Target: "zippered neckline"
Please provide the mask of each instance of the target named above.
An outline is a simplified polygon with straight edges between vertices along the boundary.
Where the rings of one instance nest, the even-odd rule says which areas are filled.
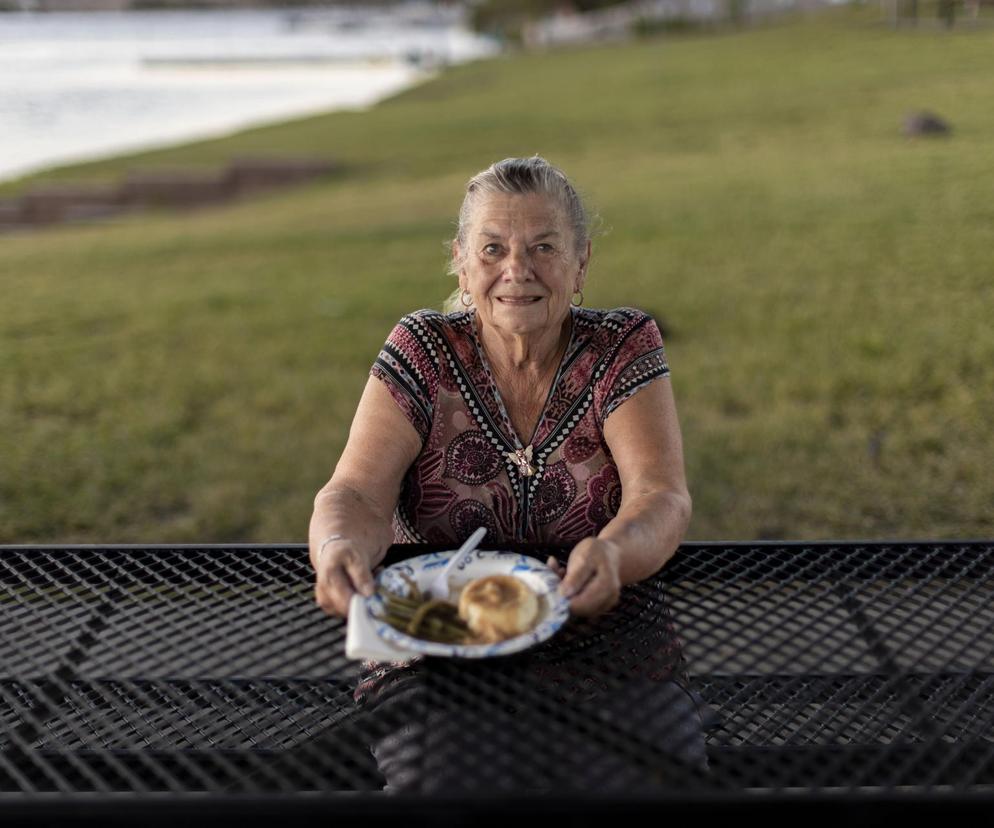
[[[560,382],[566,364],[575,344],[576,324],[574,309],[570,306],[570,330],[568,342],[561,356],[551,383],[527,444],[523,444],[510,418],[496,382],[493,370],[486,356],[479,333],[475,308],[471,313],[471,322],[470,326],[476,351],[483,367],[502,420],[505,433],[502,435],[512,449],[523,450],[528,446],[535,448],[534,441],[543,422],[546,418],[549,405]]]

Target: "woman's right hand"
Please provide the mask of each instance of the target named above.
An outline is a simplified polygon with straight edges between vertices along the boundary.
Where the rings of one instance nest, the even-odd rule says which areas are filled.
[[[383,559],[394,538],[392,523],[404,476],[421,451],[421,437],[394,401],[386,385],[375,377],[370,377],[356,412],[345,448],[328,483],[317,493],[308,533],[311,544],[310,559],[315,571],[315,602],[328,614],[347,618],[350,601],[355,594],[369,596],[375,591],[371,569]]]
[[[330,541],[316,553],[315,588],[315,600],[318,606],[330,615],[347,617],[350,602],[353,595],[357,593],[367,597],[374,593],[375,588],[369,560],[366,556],[352,541],[343,538]]]

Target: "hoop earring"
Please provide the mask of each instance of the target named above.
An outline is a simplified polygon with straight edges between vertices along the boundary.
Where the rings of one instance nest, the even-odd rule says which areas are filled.
[[[573,297],[578,293],[580,298],[579,297],[579,301],[575,301],[571,298],[570,304],[575,307],[582,306],[584,299],[582,289],[574,292]]]
[[[468,308],[472,306],[472,298],[468,291],[464,290],[460,294],[460,301],[464,308]],[[466,299],[468,295],[470,297],[468,302]]]

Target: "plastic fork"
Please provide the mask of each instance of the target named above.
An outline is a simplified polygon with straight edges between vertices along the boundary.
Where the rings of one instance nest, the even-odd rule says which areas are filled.
[[[458,569],[460,569],[472,560],[472,553],[486,534],[486,527],[478,527],[455,553],[440,573],[432,580],[427,589],[427,593],[432,599],[447,600],[449,595],[449,585],[448,581],[451,574]]]

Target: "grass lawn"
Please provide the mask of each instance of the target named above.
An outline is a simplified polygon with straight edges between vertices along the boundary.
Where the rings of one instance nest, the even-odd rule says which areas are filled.
[[[445,247],[466,178],[499,157],[539,153],[567,169],[602,218],[586,295],[588,306],[637,305],[664,321],[695,506],[691,538],[994,537],[994,448],[989,420],[994,409],[994,106],[994,28],[890,30],[873,10],[840,13],[733,34],[661,38],[622,45],[498,59],[454,69],[367,112],[331,114],[172,149],[51,172],[43,178],[114,178],[135,165],[221,165],[234,156],[264,153],[326,155],[346,163],[346,174],[305,188],[218,209],[134,217],[104,227],[79,227],[0,237],[0,542],[289,541],[304,540],[314,492],[326,480],[341,447],[370,363],[395,320],[408,309],[439,305],[454,285],[445,272]],[[911,142],[899,132],[906,112],[933,109],[955,126],[949,139]]]

